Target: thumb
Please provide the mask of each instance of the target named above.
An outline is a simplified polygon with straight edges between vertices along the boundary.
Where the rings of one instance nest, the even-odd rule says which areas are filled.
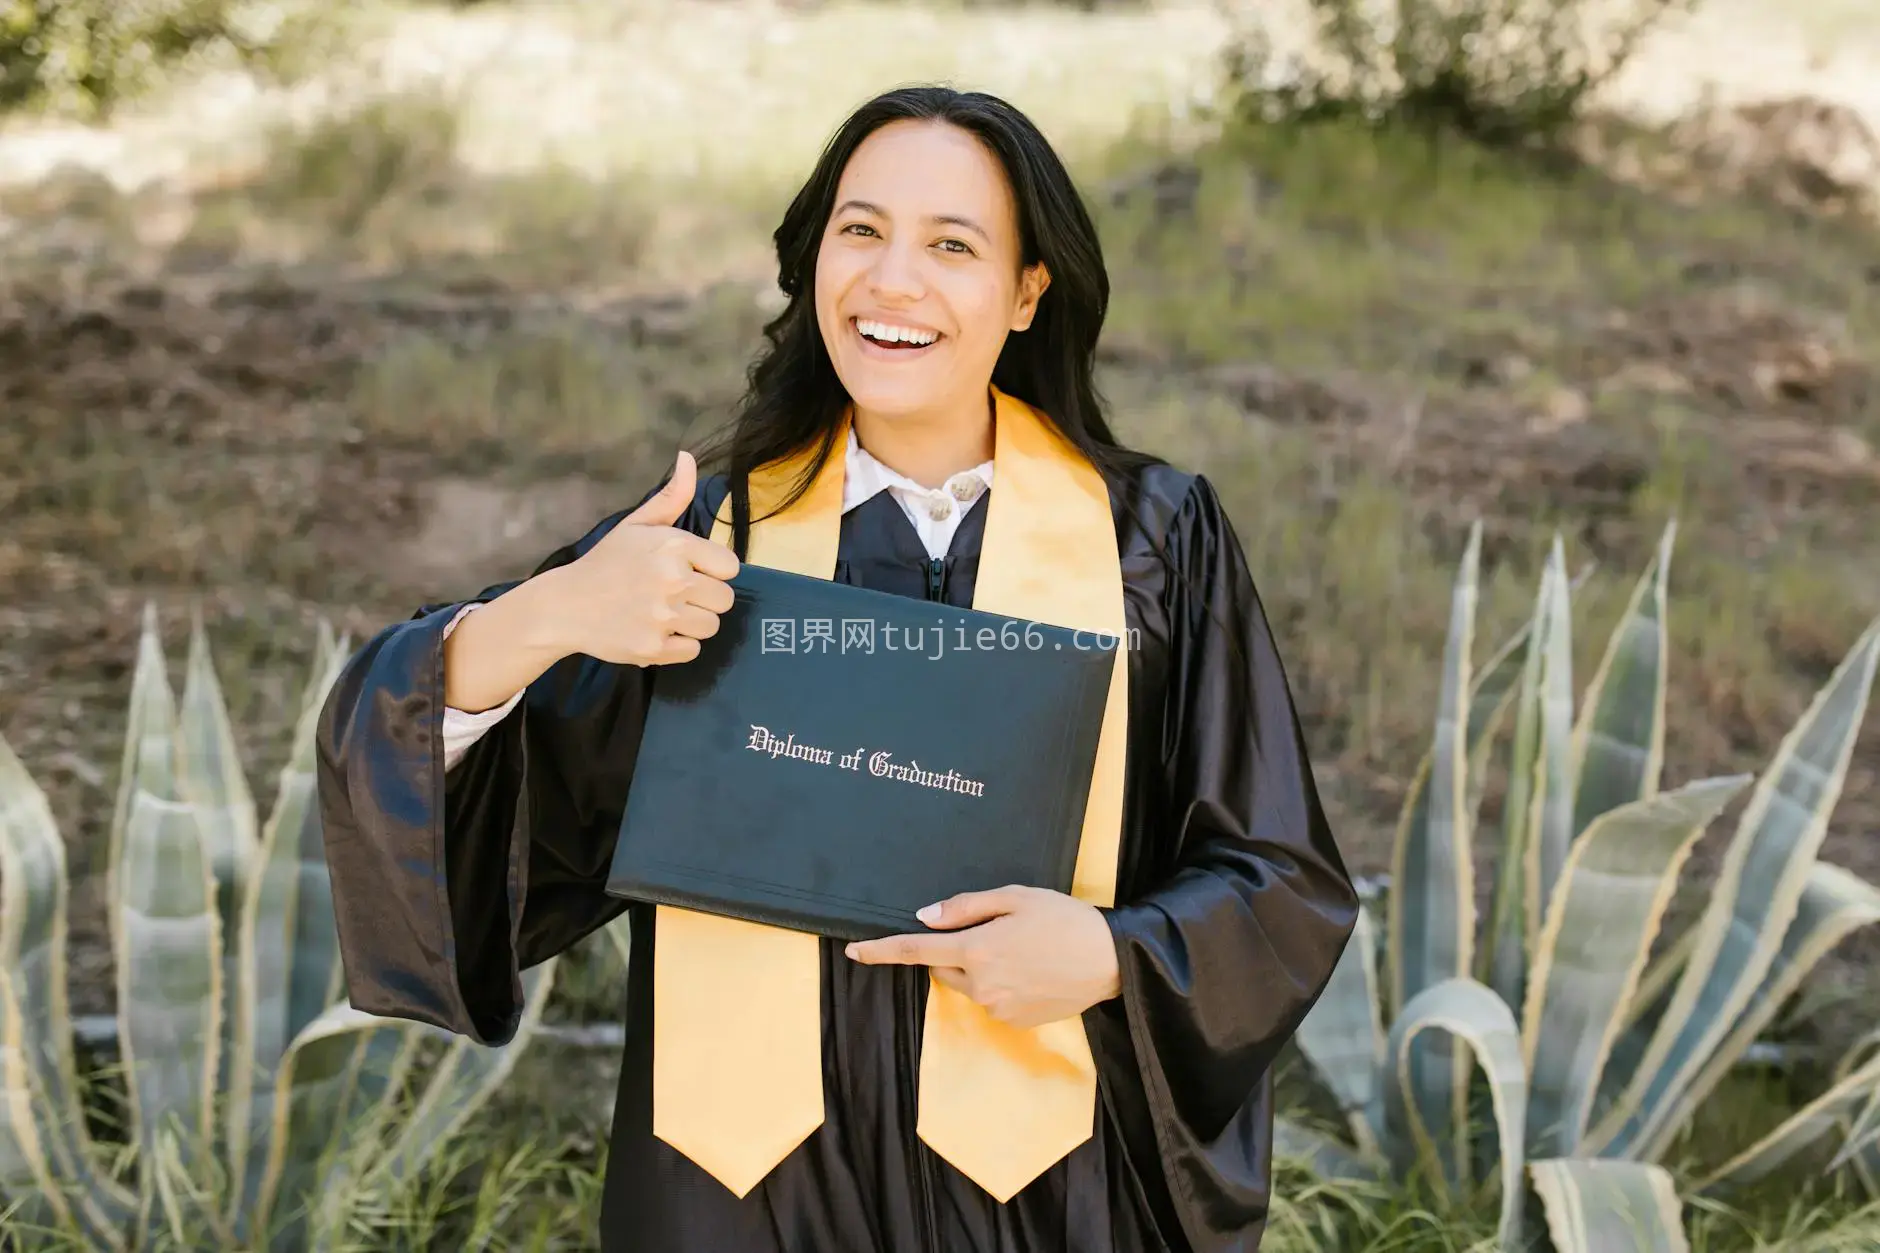
[[[661,489],[622,520],[627,524],[649,526],[671,526],[683,515],[693,502],[696,490],[696,464],[690,452],[680,451],[677,456],[673,474]]]
[[[1016,907],[1015,893],[1005,888],[985,891],[962,893],[918,910],[915,917],[928,926],[939,929],[976,925],[1014,911]]]

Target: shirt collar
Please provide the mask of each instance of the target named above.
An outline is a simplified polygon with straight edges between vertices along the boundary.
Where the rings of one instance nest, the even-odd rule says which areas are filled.
[[[956,474],[939,488],[928,488],[885,465],[865,450],[851,427],[848,433],[842,509],[846,513],[886,489],[896,489],[903,494],[924,498],[945,494],[949,486],[964,478],[978,479],[980,491],[991,486],[994,462],[990,460]]]

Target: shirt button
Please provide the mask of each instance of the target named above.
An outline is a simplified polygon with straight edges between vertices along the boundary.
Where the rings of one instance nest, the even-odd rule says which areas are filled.
[[[952,495],[958,500],[964,502],[973,498],[975,494],[975,482],[969,478],[961,478],[954,481],[951,486]]]
[[[936,521],[942,521],[949,517],[952,511],[952,504],[944,498],[939,498],[932,501],[929,506],[929,516]]]

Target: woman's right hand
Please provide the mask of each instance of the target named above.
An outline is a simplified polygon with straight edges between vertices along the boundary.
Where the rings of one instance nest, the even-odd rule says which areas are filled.
[[[656,665],[680,663],[698,656],[701,641],[717,633],[720,616],[731,608],[735,597],[729,583],[741,566],[731,548],[674,526],[695,500],[696,464],[690,453],[680,452],[670,481],[573,562],[552,572],[554,587],[549,602],[559,643],[568,651],[619,664]]]
[[[702,640],[713,635],[735,596],[728,584],[741,564],[729,548],[673,526],[695,499],[696,466],[689,454],[680,453],[671,482],[613,527],[579,558],[530,578],[463,617],[444,643],[445,702],[469,714],[498,707],[563,658],[578,652],[606,662],[640,665],[672,664],[696,657]]]

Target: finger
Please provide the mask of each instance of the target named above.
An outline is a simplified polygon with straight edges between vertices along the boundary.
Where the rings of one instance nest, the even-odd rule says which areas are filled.
[[[696,573],[688,577],[684,587],[683,596],[685,601],[711,613],[721,615],[730,611],[735,602],[735,591],[729,584],[715,577]]]
[[[671,526],[683,515],[693,502],[696,491],[696,463],[690,453],[682,451],[677,455],[673,474],[662,488],[623,519],[623,523],[648,526]]]
[[[702,646],[697,638],[679,635],[668,635],[662,645],[660,650],[651,660],[649,664],[658,665],[680,664],[696,659],[700,652]]]
[[[719,615],[690,604],[682,604],[676,610],[670,629],[673,634],[699,640],[710,638],[717,633],[720,623]]]
[[[678,553],[692,568],[705,575],[723,581],[728,581],[736,576],[741,566],[735,554],[729,546],[689,532],[680,532],[675,538]]]
[[[916,917],[928,926],[941,929],[975,925],[1012,912],[1017,908],[1024,890],[1014,885],[991,890],[958,894],[917,911]]]
[[[965,971],[954,967],[935,966],[929,971],[935,981],[975,1001],[972,979]]]
[[[894,964],[960,967],[960,946],[955,936],[907,934],[851,943],[845,950],[848,957],[863,964]]]

